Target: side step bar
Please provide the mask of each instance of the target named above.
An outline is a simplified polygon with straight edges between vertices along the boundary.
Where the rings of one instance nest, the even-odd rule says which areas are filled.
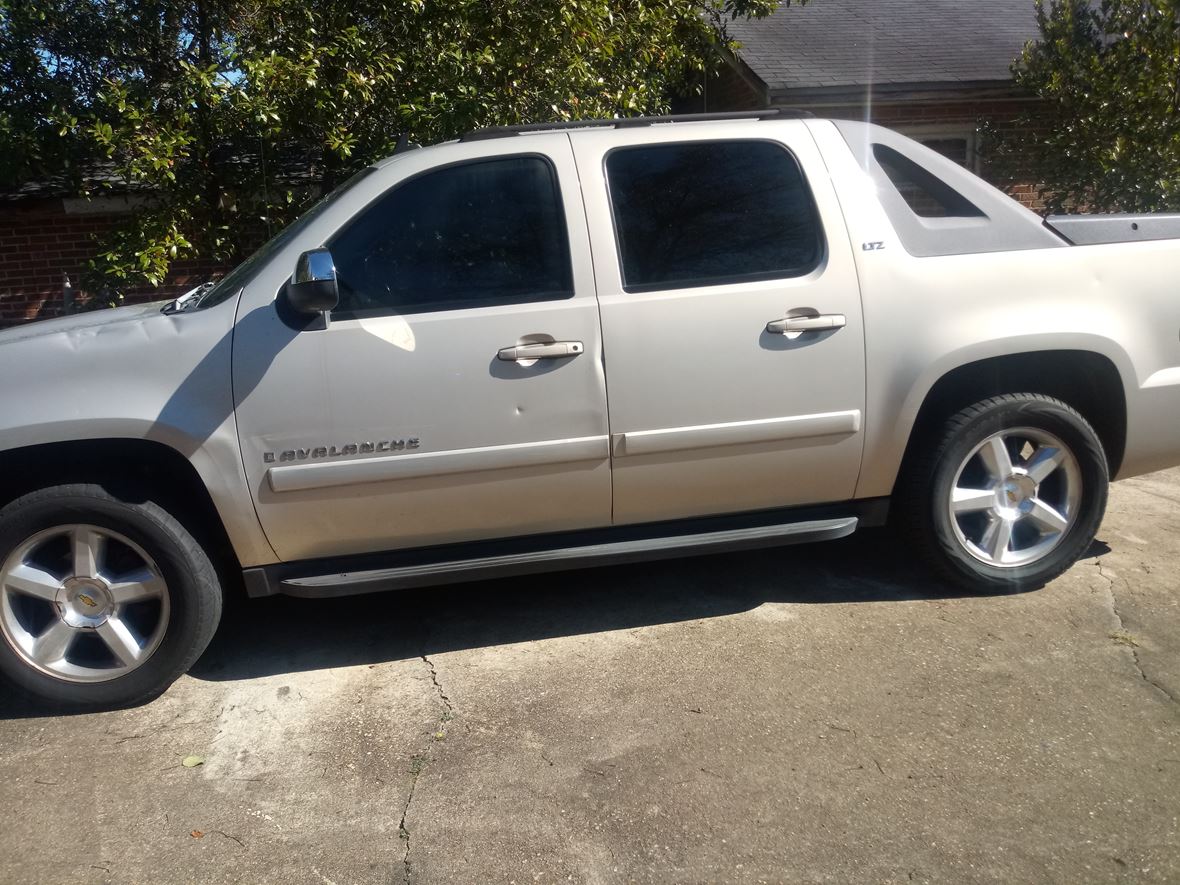
[[[502,555],[480,556],[347,572],[294,575],[289,570],[294,565],[281,567],[287,574],[275,573],[273,566],[244,571],[251,597],[278,593],[299,597],[323,598],[546,572],[761,548],[836,539],[853,534],[860,520],[853,516],[763,526],[544,549]]]

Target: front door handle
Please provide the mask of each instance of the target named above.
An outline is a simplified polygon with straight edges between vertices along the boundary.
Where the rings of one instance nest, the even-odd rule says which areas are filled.
[[[769,322],[766,327],[766,331],[770,333],[781,334],[826,331],[842,328],[846,325],[846,316],[839,314],[791,316]]]
[[[503,348],[498,351],[498,359],[504,361],[517,361],[573,357],[584,352],[584,344],[580,341],[558,341],[560,342],[525,344]]]

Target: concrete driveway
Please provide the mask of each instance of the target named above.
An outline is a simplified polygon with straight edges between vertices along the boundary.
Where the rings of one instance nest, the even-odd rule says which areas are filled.
[[[1180,882],[1180,470],[1120,483],[1093,553],[1058,581],[1036,593],[979,597],[933,582],[884,536],[872,533],[825,545],[323,602],[270,599],[242,605],[190,676],[148,707],[106,714],[44,719],[0,702],[0,881],[333,883],[472,882]]]

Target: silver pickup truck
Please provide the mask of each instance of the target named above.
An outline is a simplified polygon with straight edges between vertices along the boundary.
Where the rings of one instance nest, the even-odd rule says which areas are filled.
[[[1108,481],[1180,463],[1180,222],[1165,216],[1042,219],[948,160],[897,134],[871,125],[765,112],[688,118],[647,118],[483,130],[428,149],[403,150],[357,175],[222,280],[173,301],[36,323],[0,335],[0,672],[25,693],[71,708],[137,703],[158,694],[191,665],[215,633],[225,592],[323,597],[606,563],[838,538],[892,518],[946,580],[984,591],[1038,586],[1065,570],[1089,547],[1105,511]]]

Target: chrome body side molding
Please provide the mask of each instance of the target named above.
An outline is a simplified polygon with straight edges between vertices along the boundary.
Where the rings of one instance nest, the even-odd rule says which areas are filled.
[[[607,436],[601,436],[508,445],[347,460],[292,464],[273,467],[267,471],[268,482],[274,493],[426,477],[585,461],[604,461],[609,457]]]
[[[834,435],[845,435],[857,433],[862,425],[860,409],[836,412],[727,423],[620,433],[613,436],[613,454],[617,457],[674,451],[780,441]]]

